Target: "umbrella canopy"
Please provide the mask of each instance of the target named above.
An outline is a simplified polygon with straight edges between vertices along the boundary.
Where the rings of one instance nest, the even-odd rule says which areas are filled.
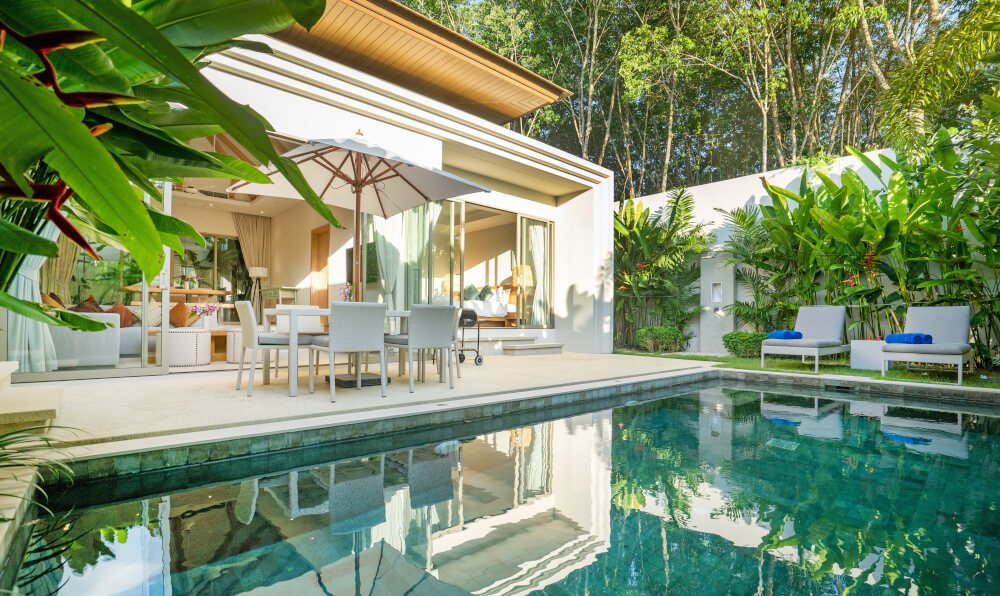
[[[361,213],[367,213],[387,218],[426,203],[476,192],[490,192],[488,189],[438,169],[415,165],[383,148],[366,141],[362,134],[347,138],[314,140],[283,154],[297,164],[310,185],[325,203],[353,210],[355,214],[354,257],[354,280],[361,279],[361,253],[360,249]],[[230,192],[292,198],[301,198],[284,176],[272,167],[264,170],[274,184],[240,182],[228,188]],[[355,283],[355,299],[360,300],[360,284]]]

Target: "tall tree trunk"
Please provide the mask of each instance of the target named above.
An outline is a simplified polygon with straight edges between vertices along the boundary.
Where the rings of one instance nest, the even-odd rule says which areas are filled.
[[[888,91],[890,87],[882,70],[878,63],[878,58],[871,37],[868,21],[865,12],[864,0],[856,0],[860,11],[860,17],[859,22],[861,31],[866,50],[866,54],[868,59],[869,67],[881,91]]]

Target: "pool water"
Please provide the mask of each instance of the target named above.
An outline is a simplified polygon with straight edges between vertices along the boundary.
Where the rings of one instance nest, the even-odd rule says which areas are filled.
[[[1000,419],[957,406],[924,407],[822,394],[789,395],[718,386],[668,398],[468,437],[460,435],[428,444],[229,482],[202,485],[111,505],[67,507],[37,521],[17,580],[20,594],[377,595],[524,594],[998,594],[1000,584]],[[58,503],[73,504],[73,488]]]

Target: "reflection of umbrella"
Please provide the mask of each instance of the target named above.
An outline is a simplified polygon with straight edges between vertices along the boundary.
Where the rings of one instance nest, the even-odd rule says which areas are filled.
[[[415,165],[365,140],[360,130],[351,138],[313,140],[283,155],[296,162],[308,182],[325,203],[355,210],[354,259],[355,300],[360,300],[361,270],[361,213],[368,213],[386,218],[423,204],[475,192],[489,190],[438,169]],[[241,182],[229,188],[230,192],[293,198],[301,198],[290,183],[276,170],[267,170],[267,174],[274,184],[265,184]]]

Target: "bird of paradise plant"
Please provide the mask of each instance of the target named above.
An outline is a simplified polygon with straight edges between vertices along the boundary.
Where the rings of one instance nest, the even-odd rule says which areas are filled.
[[[257,169],[234,157],[192,149],[189,140],[226,132],[257,160],[275,165],[322,216],[339,227],[333,215],[310,188],[295,165],[278,154],[266,133],[271,127],[248,107],[238,105],[213,86],[198,69],[205,56],[234,47],[269,52],[265,45],[238,39],[242,34],[275,32],[297,23],[310,28],[326,10],[324,0],[264,0],[250,4],[237,0],[192,3],[181,0],[147,0],[128,4],[115,0],[6,0],[0,7],[0,180],[0,307],[47,323],[94,329],[94,322],[69,312],[19,300],[6,292],[26,255],[56,256],[56,243],[38,234],[47,221],[96,259],[91,240],[127,250],[148,279],[159,273],[164,261],[163,246],[182,252],[180,236],[204,242],[191,226],[158,210],[161,199],[155,180],[175,181],[185,176],[232,178],[268,182]]]

